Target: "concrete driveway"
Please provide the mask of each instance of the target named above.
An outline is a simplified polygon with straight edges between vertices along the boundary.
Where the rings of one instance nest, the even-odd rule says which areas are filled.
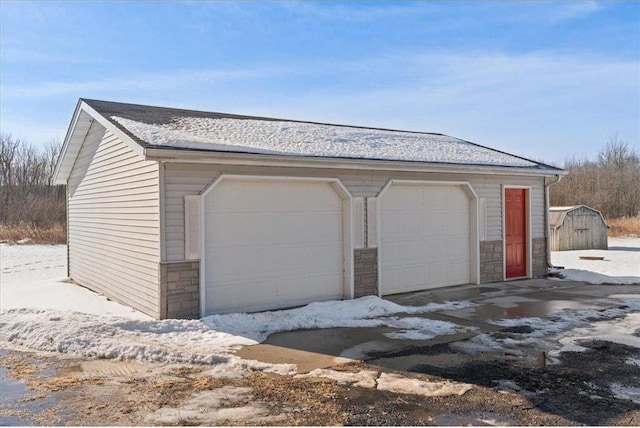
[[[600,310],[620,306],[625,297],[640,295],[640,285],[622,286],[598,285],[548,279],[532,279],[499,283],[459,286],[385,297],[390,301],[407,306],[418,306],[433,302],[458,301],[470,301],[475,304],[467,308],[434,312],[411,316],[451,322],[463,326],[476,327],[474,331],[449,335],[438,336],[430,340],[393,339],[384,335],[394,330],[387,327],[302,330],[273,334],[263,343],[243,348],[236,353],[239,357],[271,363],[291,363],[297,365],[299,373],[338,365],[356,360],[361,360],[385,367],[404,370],[419,364],[436,363],[426,350],[437,345],[463,341],[483,333],[506,331],[508,328],[489,323],[490,320],[537,317],[545,318],[551,314],[568,310],[591,309]],[[501,351],[492,354],[474,355],[468,358],[506,359],[516,358]],[[544,364],[544,350],[527,349],[529,360]]]

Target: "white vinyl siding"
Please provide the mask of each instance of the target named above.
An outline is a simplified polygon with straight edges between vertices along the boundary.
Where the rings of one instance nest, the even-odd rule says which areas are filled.
[[[102,294],[114,300],[131,306],[153,317],[159,317],[159,276],[158,265],[160,257],[159,218],[159,179],[157,162],[142,160],[133,150],[95,121],[88,132],[70,175],[68,183],[69,191],[69,272],[72,279],[79,284]]]
[[[289,176],[330,177],[339,179],[354,197],[375,197],[389,179],[436,181],[468,181],[479,197],[486,200],[486,241],[502,240],[502,185],[514,185],[531,186],[531,224],[532,238],[544,238],[544,186],[542,177],[529,177],[479,174],[409,173],[396,172],[390,173],[382,171],[358,171],[322,169],[280,168],[191,164],[167,163],[165,172],[166,256],[167,261],[180,261],[185,259],[184,250],[184,195],[197,195],[220,173]],[[368,226],[370,231],[375,225],[372,221],[370,208]],[[369,242],[369,247],[375,246],[375,242]]]
[[[215,166],[207,166],[184,165],[176,169],[177,165],[165,164],[165,196],[164,209],[166,261],[182,261],[186,259],[185,252],[185,215],[184,198],[188,195],[198,195],[220,173]]]

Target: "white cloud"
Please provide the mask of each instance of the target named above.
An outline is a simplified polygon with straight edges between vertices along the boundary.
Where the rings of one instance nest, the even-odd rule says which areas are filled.
[[[595,1],[590,1],[585,0],[581,1],[574,1],[566,3],[562,3],[552,10],[550,14],[550,19],[555,22],[571,20],[584,17],[592,14],[598,12],[603,9],[603,6]]]
[[[2,91],[4,99],[15,98],[44,98],[72,94],[79,94],[83,96],[92,93],[109,91],[135,93],[135,91],[168,91],[183,88],[187,86],[213,84],[231,81],[239,81],[263,78],[273,75],[282,75],[288,73],[287,69],[276,66],[266,66],[262,68],[251,68],[231,70],[215,69],[189,70],[183,69],[171,70],[155,73],[132,73],[126,76],[107,77],[77,81],[46,81],[34,84],[26,83],[3,85]]]
[[[547,52],[520,54],[480,51],[428,51],[356,58],[340,61],[310,60],[304,63],[268,64],[232,69],[171,70],[68,82],[54,81],[31,84],[3,84],[3,105],[8,100],[38,102],[57,98],[74,99],[81,96],[209,110],[331,122],[441,132],[522,155],[554,161],[548,154],[564,159],[563,147],[579,141],[585,147],[596,145],[584,154],[597,151],[615,129],[631,144],[638,144],[637,118],[640,113],[640,62],[599,56],[572,55]]]
[[[439,5],[432,3],[411,2],[399,4],[390,4],[382,2],[375,4],[359,4],[356,2],[347,4],[335,3],[325,3],[321,4],[306,2],[284,2],[278,4],[286,11],[295,15],[308,17],[314,19],[324,19],[334,21],[361,22],[365,22],[374,20],[411,17],[421,14],[442,9]]]

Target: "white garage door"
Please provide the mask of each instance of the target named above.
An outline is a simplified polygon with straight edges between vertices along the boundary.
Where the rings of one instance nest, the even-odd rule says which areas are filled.
[[[469,199],[464,189],[458,185],[437,185],[399,184],[393,183],[380,195],[380,250],[381,288],[382,294],[390,294],[423,290],[437,287],[470,283],[470,254]]]
[[[343,297],[343,200],[330,183],[311,181],[224,179],[204,197],[205,276],[204,293],[205,314],[273,309],[293,306],[319,300],[339,299]]]

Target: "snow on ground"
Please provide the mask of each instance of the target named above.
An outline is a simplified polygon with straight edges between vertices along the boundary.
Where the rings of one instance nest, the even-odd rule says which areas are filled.
[[[559,352],[568,351],[583,351],[587,349],[579,345],[581,342],[589,340],[604,340],[625,345],[632,347],[638,348],[640,354],[640,300],[634,308],[635,312],[630,313],[622,319],[617,319],[591,324],[587,326],[577,327],[565,333],[558,343],[563,345]]]
[[[384,326],[401,329],[394,338],[404,338],[408,336],[434,337],[438,335],[467,331],[467,328],[448,322],[418,318],[404,318],[394,316],[401,314],[416,314],[465,308],[473,304],[467,301],[432,303],[422,306],[402,306],[375,296],[367,296],[355,300],[316,302],[303,307],[287,310],[264,312],[249,314],[240,313],[208,316],[201,321],[212,329],[248,338],[260,343],[273,333],[303,329],[345,327],[380,327]]]
[[[162,407],[147,415],[146,420],[154,424],[185,425],[186,421],[192,424],[202,423],[209,425],[216,423],[227,426],[239,424],[245,424],[258,426],[281,419],[277,416],[270,415],[266,405],[253,397],[251,388],[226,385],[212,390],[201,391],[193,395],[178,407]]]
[[[509,333],[497,332],[480,334],[468,340],[454,343],[452,347],[471,354],[505,352],[519,356],[525,355],[529,350],[539,352],[548,351],[552,361],[563,351],[583,351],[587,349],[579,345],[580,341],[593,340],[606,340],[631,346],[640,349],[640,295],[636,295],[634,299],[624,300],[619,306],[602,310],[586,309],[565,310],[542,318],[536,317],[492,320],[488,323],[505,327],[530,327],[522,333]]]
[[[640,387],[635,387],[625,386],[618,384],[613,383],[610,387],[612,392],[616,398],[628,400],[632,401],[640,405]]]
[[[564,278],[576,281],[581,281],[593,284],[640,284],[640,238],[630,237],[608,238],[609,250],[587,250],[565,251],[555,251],[551,253],[551,260],[554,266],[562,266],[566,269],[559,271]],[[604,257],[604,260],[581,260],[579,256],[595,256]]]
[[[472,385],[457,382],[447,381],[425,381],[408,377],[393,373],[381,373],[371,370],[364,370],[357,372],[349,372],[326,369],[316,369],[306,374],[300,375],[296,375],[297,378],[322,378],[331,379],[340,384],[344,384],[356,386],[364,388],[371,388],[405,394],[409,394],[427,396],[441,396],[462,395],[466,392],[472,389]]]
[[[242,360],[230,354],[239,347],[260,343],[273,333],[300,329],[346,327],[370,327],[385,326],[396,329],[396,338],[430,338],[469,329],[452,323],[421,318],[405,318],[399,315],[416,314],[467,307],[471,302],[433,303],[418,307],[406,307],[372,296],[346,301],[317,302],[296,309],[249,314],[241,313],[209,316],[199,320],[169,320],[157,321],[76,285],[61,282],[65,274],[66,251],[64,246],[4,246],[0,247],[2,259],[0,322],[0,341],[7,345],[18,345],[41,351],[68,353],[85,357],[113,358],[172,363],[225,364],[234,370],[269,370],[288,373],[296,370],[292,365],[275,366]]]
[[[414,161],[526,167],[537,167],[536,163],[445,135],[402,131],[390,131],[377,129],[295,122],[291,121],[181,116],[176,115],[168,124],[150,124],[116,116],[110,117],[145,143],[173,147],[265,154],[282,154],[286,155]]]
[[[22,346],[37,350],[72,354],[78,356],[128,359],[159,362],[213,364],[222,375],[256,370],[292,373],[297,369],[291,365],[273,365],[243,360],[232,354],[237,348],[262,342],[273,333],[303,329],[345,327],[386,327],[394,330],[382,333],[392,339],[427,340],[437,336],[469,331],[468,327],[417,316],[428,312],[459,309],[474,305],[468,301],[433,303],[418,307],[404,306],[373,296],[347,301],[318,302],[296,309],[248,314],[242,313],[210,316],[199,320],[171,320],[157,321],[81,287],[63,282],[66,272],[66,246],[16,246],[0,245],[0,346]],[[453,345],[469,353],[508,350],[515,355],[527,348],[555,351],[581,350],[580,341],[592,338],[600,338],[639,347],[640,301],[637,294],[611,295],[621,301],[620,307],[603,310],[581,309],[568,310],[543,318],[523,318],[512,320],[493,320],[494,324],[506,327],[526,327],[530,330],[511,334],[483,334]],[[640,240],[611,239],[608,258],[618,271],[607,270],[609,274],[633,274],[638,267],[627,260],[629,253],[636,257],[640,252]]]
[[[109,314],[138,319],[152,319],[147,316],[130,308],[111,301],[85,288],[66,282],[67,274],[67,254],[66,245],[12,245],[0,244],[0,311],[23,308],[40,309],[44,310],[49,309],[65,311],[73,311],[82,308],[82,312],[98,315]]]
[[[424,313],[439,309],[463,307],[464,303],[432,304],[421,307],[404,307],[373,296],[353,300],[314,303],[297,309],[247,314],[242,313],[210,316],[199,320],[142,320],[106,315],[85,314],[76,312],[34,309],[11,309],[3,312],[0,324],[0,341],[11,343],[42,351],[70,353],[87,357],[130,359],[158,362],[208,364],[231,363],[235,366],[250,367],[245,363],[229,360],[229,354],[240,347],[259,343],[274,333],[299,329],[345,327],[367,327],[386,326],[406,330],[412,327],[420,337],[431,337],[468,330],[452,323],[425,319],[405,322],[402,317],[393,316],[408,313]]]
[[[382,373],[377,381],[377,389],[382,390],[399,393],[420,395],[432,397],[435,396],[441,396],[462,395],[472,389],[472,385],[462,383],[447,381],[441,381],[427,382],[416,379],[407,378],[407,377],[393,373]]]
[[[328,369],[316,369],[304,374],[295,375],[296,378],[324,378],[333,380],[340,384],[346,384],[364,388],[375,388],[377,384],[376,380],[380,374],[376,371],[370,370],[362,370],[358,372],[354,372],[340,371]]]

